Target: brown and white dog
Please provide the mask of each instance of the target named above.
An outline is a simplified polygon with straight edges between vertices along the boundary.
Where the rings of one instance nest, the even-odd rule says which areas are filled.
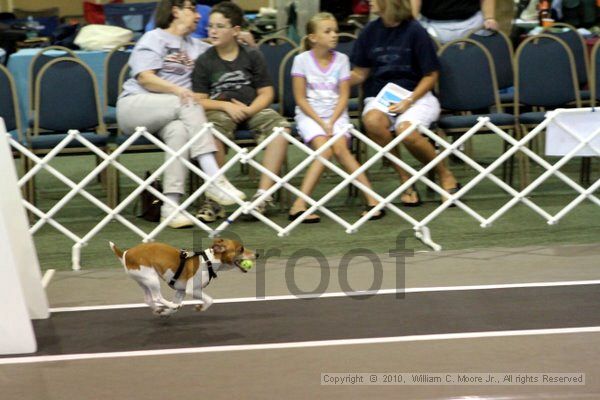
[[[213,299],[208,295],[203,290],[216,275],[214,271],[224,266],[236,267],[244,272],[248,271],[241,266],[242,261],[247,260],[254,261],[257,257],[256,253],[243,247],[241,243],[230,239],[216,238],[209,249],[199,253],[180,250],[167,244],[155,242],[151,243],[143,243],[122,252],[114,243],[110,242],[111,249],[120,260],[129,276],[137,282],[144,291],[145,301],[155,314],[163,316],[168,316],[178,311],[186,294],[186,289],[189,279],[193,282],[192,298],[201,300],[203,304],[195,306],[197,311],[204,311],[212,305]],[[176,291],[172,302],[165,299],[161,294],[160,283],[161,278],[168,283]]]

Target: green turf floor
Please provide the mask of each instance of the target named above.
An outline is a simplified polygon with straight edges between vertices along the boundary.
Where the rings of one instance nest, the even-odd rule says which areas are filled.
[[[490,227],[482,229],[478,222],[459,208],[448,209],[429,225],[434,240],[446,249],[462,249],[535,245],[590,243],[600,241],[600,207],[586,200],[556,225],[549,226],[543,218],[522,203],[515,206]],[[340,256],[354,249],[361,248],[382,254],[394,249],[397,239],[406,237],[406,248],[418,250],[429,250],[413,236],[412,226],[389,211],[385,219],[366,223],[356,234],[348,235],[340,225],[325,217],[319,225],[301,225],[284,238],[279,238],[275,231],[261,223],[238,220],[230,226],[229,232],[242,238],[247,248],[262,249],[265,254],[287,257],[303,249],[316,250],[326,256]],[[107,245],[110,239],[123,247],[130,247],[139,242],[139,237],[114,219],[82,250],[82,268],[102,267],[115,268],[119,266]],[[69,269],[73,242],[47,224],[33,236],[42,268]],[[81,196],[76,196],[57,216],[58,220],[78,235],[84,236],[105,214]],[[506,193],[487,179],[464,196],[465,203],[486,218],[511,199]],[[556,213],[576,197],[575,192],[556,178],[551,178],[535,190],[529,198],[551,214]],[[66,187],[43,171],[37,178],[39,206],[46,211],[65,195]],[[60,157],[51,164],[77,182],[95,165],[92,157]],[[198,230],[172,230],[167,228],[156,239],[182,247],[192,247],[208,235]],[[375,190],[386,196],[397,187],[398,181],[392,170],[378,162],[369,171]],[[331,201],[331,208],[345,219],[353,221],[358,218],[362,207],[360,198],[349,199],[345,189]],[[161,156],[155,153],[122,156],[123,163],[141,176],[145,170],[155,168],[159,164]],[[425,203],[421,208],[402,208],[419,221],[439,206],[439,197],[427,192],[423,184],[417,186]],[[498,146],[491,138],[477,139],[474,144],[476,159],[485,165],[498,155]],[[256,178],[242,174],[237,166],[227,174],[250,197],[256,188]],[[465,166],[451,163],[451,167],[463,185],[475,176],[475,171]],[[136,217],[131,204],[123,215],[148,233],[155,225]],[[561,170],[578,182],[580,161],[576,159]],[[287,210],[276,207],[268,215],[281,225],[287,224]],[[331,176],[319,185],[315,198],[326,193],[338,180]],[[89,191],[103,201],[105,193],[99,182],[88,186]],[[127,178],[121,177],[124,196],[133,189],[133,184]],[[290,151],[290,165],[296,163],[301,155],[296,151]],[[592,182],[599,177],[598,163],[594,162],[592,173]],[[540,168],[533,168],[533,178],[544,171]],[[299,179],[294,179],[291,184],[299,186]],[[415,166],[414,160],[407,157],[408,162]],[[499,169],[495,175],[502,175]]]

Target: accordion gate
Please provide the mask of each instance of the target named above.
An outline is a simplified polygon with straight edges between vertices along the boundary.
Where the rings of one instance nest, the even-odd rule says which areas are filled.
[[[600,148],[591,142],[600,134],[600,127],[584,138],[568,127],[560,126],[579,143],[553,165],[528,148],[528,144],[560,114],[595,111],[589,108],[579,109],[559,109],[548,113],[544,122],[518,140],[491,123],[487,117],[481,117],[476,125],[451,144],[428,129],[414,124],[395,138],[383,148],[349,125],[352,135],[376,152],[351,175],[320,155],[341,136],[332,136],[324,146],[315,151],[281,128],[277,128],[256,147],[250,151],[237,145],[219,132],[209,123],[189,142],[176,152],[141,126],[124,142],[109,154],[98,148],[73,129],[59,145],[41,159],[26,147],[9,136],[10,146],[36,164],[17,182],[21,188],[43,168],[71,190],[45,213],[23,198],[23,205],[39,219],[29,228],[32,235],[39,231],[45,224],[49,224],[74,242],[72,250],[72,270],[80,270],[81,249],[110,222],[114,219],[137,235],[145,242],[152,241],[167,225],[177,212],[181,212],[211,236],[217,236],[242,214],[251,214],[281,236],[287,235],[312,213],[318,210],[340,225],[349,234],[356,233],[370,217],[384,208],[412,226],[418,239],[436,251],[442,250],[432,239],[427,225],[453,204],[478,221],[483,228],[489,226],[517,204],[521,203],[531,208],[550,224],[555,224],[587,198],[599,207],[600,201],[593,193],[600,187],[600,178],[586,189],[558,170],[586,146],[600,157]],[[214,180],[239,163],[247,164],[274,180],[275,184],[253,202],[235,199],[238,207],[219,225],[213,229],[186,211]],[[178,206],[150,185],[177,158],[191,171],[204,179],[204,183]],[[210,133],[223,142],[234,154],[214,177],[210,177],[183,156],[194,142],[202,135]],[[76,183],[48,164],[73,140],[77,140],[102,160],[84,179]],[[149,232],[145,232],[121,214],[144,190],[148,190],[158,198],[174,207],[173,213]],[[118,157],[142,136],[170,156],[145,181],[118,161]],[[111,165],[134,182],[138,186],[113,209],[85,190],[86,186]],[[77,235],[55,219],[55,215],[76,195],[81,195],[107,214],[84,236]],[[254,210],[255,206],[282,188],[306,200],[309,208],[298,218],[284,227]],[[356,177],[384,157],[406,170],[412,177],[385,197],[356,181]],[[306,154],[306,158],[280,178],[261,165],[255,158],[276,136],[284,136],[290,143]],[[341,182],[319,199],[308,197],[289,182],[315,159],[319,159],[331,171],[342,178]],[[417,220],[391,202],[418,180],[449,200],[441,204],[421,220]],[[351,183],[379,201],[378,205],[354,222],[347,221],[326,206],[333,197]],[[416,129],[438,145],[440,150],[434,160],[417,170],[389,152]],[[477,175],[452,195],[427,177],[427,173],[452,153],[476,171]],[[482,129],[492,131],[511,146],[486,168],[459,150],[460,146]],[[553,216],[527,197],[537,187],[552,176],[556,176],[579,195]],[[512,198],[486,219],[460,199],[484,179],[489,179]],[[520,191],[512,187],[494,175],[493,171],[513,156],[528,157],[546,170]]]

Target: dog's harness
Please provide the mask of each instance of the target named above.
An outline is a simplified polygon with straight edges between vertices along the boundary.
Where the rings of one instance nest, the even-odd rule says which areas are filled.
[[[212,263],[208,257],[205,251],[198,252],[192,251],[180,250],[180,263],[177,270],[174,275],[168,283],[169,286],[174,289],[174,285],[179,278],[184,268],[186,260],[195,256],[200,255],[203,259],[207,266],[208,271],[209,275],[209,283],[213,278],[217,278],[217,275],[212,267]]]

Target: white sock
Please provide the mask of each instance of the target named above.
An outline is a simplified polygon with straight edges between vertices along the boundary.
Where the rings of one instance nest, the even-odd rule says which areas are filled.
[[[213,153],[205,153],[196,157],[198,163],[199,163],[201,170],[209,176],[213,176],[217,174],[219,167],[217,163]]]
[[[182,195],[178,193],[165,193],[165,196],[169,199],[176,203],[176,204],[180,204],[180,200]]]

